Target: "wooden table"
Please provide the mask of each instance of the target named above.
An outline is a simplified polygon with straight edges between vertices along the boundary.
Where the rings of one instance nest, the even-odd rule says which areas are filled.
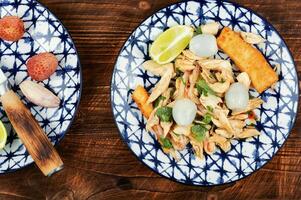
[[[83,91],[79,111],[71,128],[64,139],[57,148],[65,163],[65,167],[63,171],[49,178],[44,177],[34,164],[12,174],[0,175],[0,199],[58,199],[147,199],[247,199],[301,199],[301,117],[299,112],[297,122],[288,140],[280,151],[268,164],[258,171],[245,179],[229,185],[205,188],[199,187],[190,187],[167,180],[154,173],[136,159],[121,139],[113,120],[110,102],[110,81],[115,60],[122,45],[129,35],[142,20],[158,9],[177,1],[173,0],[140,0],[122,0],[118,1],[108,0],[41,0],[65,25],[71,34],[79,52],[83,71]],[[298,67],[298,73],[301,78],[301,4],[299,0],[272,0],[258,1],[240,0],[236,2],[255,10],[267,18],[280,32],[288,44],[293,54]]]

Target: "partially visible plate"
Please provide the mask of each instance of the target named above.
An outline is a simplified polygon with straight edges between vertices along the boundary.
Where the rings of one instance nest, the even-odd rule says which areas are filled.
[[[0,40],[0,68],[4,71],[10,82],[14,91],[18,92],[22,99],[27,105],[46,133],[53,144],[57,144],[64,136],[72,122],[79,103],[81,91],[81,71],[79,59],[73,42],[67,31],[62,24],[50,11],[35,0],[0,0],[0,18],[11,15],[20,17],[25,23],[26,32],[23,38],[16,42],[9,42]],[[59,66],[54,74],[49,79],[42,82],[43,85],[58,95],[61,100],[60,107],[55,109],[48,109],[33,105],[27,101],[21,93],[18,85],[23,81],[29,79],[25,64],[28,58],[40,52],[53,52],[59,61]],[[0,117],[7,129],[8,133],[8,140],[4,149],[0,151],[0,173],[12,172],[33,163],[33,160],[16,134],[12,129],[11,125],[2,108],[1,110]]]
[[[287,139],[295,121],[298,105],[298,99],[299,95],[297,74],[292,56],[284,41],[272,25],[256,13],[235,3],[216,0],[200,0],[198,1],[187,1],[171,5],[155,13],[140,24],[124,44],[117,59],[111,82],[111,94],[112,108],[117,126],[123,139],[138,159],[155,172],[167,178],[184,184],[205,186],[229,183],[244,178],[260,168],[274,156]],[[262,108],[255,110],[260,117],[260,121],[257,125],[257,129],[261,131],[261,136],[250,139],[231,142],[231,150],[226,153],[219,150],[211,156],[206,155],[204,160],[196,159],[190,147],[181,152],[181,160],[177,162],[170,156],[163,153],[153,134],[145,130],[146,121],[131,98],[131,93],[139,83],[149,91],[153,88],[159,79],[143,69],[141,65],[144,61],[149,60],[148,50],[155,38],[166,29],[177,24],[181,24],[197,26],[209,21],[217,21],[223,26],[228,26],[237,31],[245,31],[259,34],[268,41],[258,47],[272,66],[279,64],[281,68],[280,79],[274,91],[270,89],[259,96],[265,101]],[[225,54],[219,52],[217,57],[228,58]]]

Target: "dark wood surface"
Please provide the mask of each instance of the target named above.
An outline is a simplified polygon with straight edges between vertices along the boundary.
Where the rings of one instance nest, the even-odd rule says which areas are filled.
[[[33,165],[13,173],[0,176],[0,199],[45,199],[50,200],[73,199],[180,199],[269,199],[301,199],[301,116],[299,111],[297,122],[288,140],[276,156],[266,165],[261,169],[245,179],[229,185],[208,188],[187,186],[170,181],[154,173],[136,159],[121,139],[113,120],[110,102],[110,81],[115,60],[123,43],[138,24],[145,18],[158,9],[177,1],[173,0],[140,0],[122,0],[118,1],[108,0],[41,0],[65,25],[71,34],[79,52],[83,71],[83,92],[78,114],[71,128],[64,139],[57,148],[65,163],[65,168],[59,173],[47,178]],[[301,76],[301,2],[297,0],[270,0],[260,1],[239,0],[237,2],[254,10],[264,16],[278,29],[291,49],[298,67],[298,72]]]

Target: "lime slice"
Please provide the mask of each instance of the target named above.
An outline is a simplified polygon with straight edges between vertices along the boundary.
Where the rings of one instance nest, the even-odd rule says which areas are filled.
[[[6,129],[2,122],[0,120],[0,149],[3,149],[5,147],[7,139],[7,134]]]
[[[151,58],[159,64],[165,64],[170,62],[174,60],[188,45],[193,36],[194,30],[192,27],[183,25],[178,25],[173,27],[172,27],[167,30],[164,32],[155,40],[150,49],[150,54]]]

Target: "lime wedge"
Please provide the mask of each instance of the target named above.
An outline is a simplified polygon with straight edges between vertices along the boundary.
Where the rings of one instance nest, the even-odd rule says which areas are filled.
[[[150,49],[150,54],[151,58],[159,64],[165,64],[170,62],[174,60],[188,45],[193,36],[194,30],[192,27],[183,25],[178,25],[173,27],[172,27],[167,30],[164,32],[155,40]]]
[[[3,149],[5,147],[7,139],[7,134],[6,129],[2,122],[0,120],[0,149]]]

